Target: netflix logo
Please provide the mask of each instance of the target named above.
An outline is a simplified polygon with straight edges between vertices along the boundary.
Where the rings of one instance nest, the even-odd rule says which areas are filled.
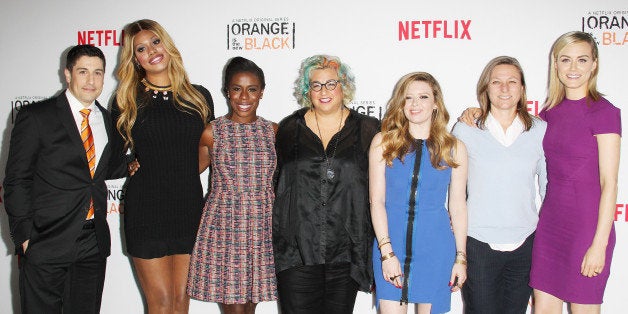
[[[627,215],[628,208],[628,204],[616,204],[616,209],[614,217],[616,222],[628,222],[628,213]]]
[[[104,46],[121,46],[123,43],[123,31],[118,32],[118,30],[112,30],[83,30],[77,32],[77,44],[81,45]]]
[[[470,28],[472,20],[415,20],[409,21],[398,21],[398,40],[401,41],[407,40],[430,39],[438,38],[447,39],[472,40]]]

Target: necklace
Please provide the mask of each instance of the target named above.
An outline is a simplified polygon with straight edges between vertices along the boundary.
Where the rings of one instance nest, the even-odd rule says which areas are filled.
[[[339,140],[338,137],[335,142],[331,157],[328,156],[325,147],[323,150],[325,158],[326,165],[327,167],[326,171],[326,175],[329,180],[333,180],[335,176],[335,171],[331,166],[332,160],[335,156],[336,151]],[[322,142],[323,140],[318,121],[316,112],[317,111],[313,110],[315,118],[318,134]],[[344,113],[344,108],[341,107],[341,114],[337,133],[340,131],[342,124]],[[329,140],[333,139],[334,136]]]
[[[141,81],[142,83],[145,87],[145,91],[148,92],[152,90],[153,92],[152,98],[156,99],[160,91],[162,94],[162,98],[165,100],[169,100],[168,93],[172,90],[171,85],[163,86],[154,85],[145,78],[144,77]]]

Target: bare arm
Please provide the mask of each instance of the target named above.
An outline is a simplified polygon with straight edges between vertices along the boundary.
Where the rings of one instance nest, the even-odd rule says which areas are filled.
[[[369,156],[369,192],[371,216],[373,226],[376,238],[380,247],[381,256],[390,257],[382,261],[382,275],[386,281],[398,287],[401,287],[401,277],[402,273],[399,261],[396,256],[390,256],[391,253],[394,254],[389,237],[387,215],[385,205],[386,185],[385,172],[386,164],[382,157],[383,151],[382,142],[382,136],[379,132],[373,139],[370,147]]]
[[[600,134],[596,135],[598,147],[601,194],[596,232],[591,244],[582,261],[581,270],[582,275],[589,277],[595,276],[601,272],[605,266],[605,256],[608,240],[613,223],[616,205],[618,173],[620,154],[620,136],[617,134]]]
[[[456,251],[464,253],[464,260],[466,261],[467,220],[466,192],[467,176],[467,167],[468,167],[466,146],[461,141],[457,140],[457,145],[455,151],[455,161],[460,165],[452,170],[449,191],[449,202],[448,206],[456,245]],[[466,280],[466,264],[454,263],[452,268],[451,283],[455,282],[457,276],[457,286],[452,286],[452,291],[456,291],[460,289]],[[457,261],[460,257],[456,255]]]
[[[208,124],[205,128],[201,136],[199,143],[199,173],[203,172],[208,168],[211,163],[211,156],[210,156],[213,146],[214,142],[213,135],[213,130],[211,124]]]

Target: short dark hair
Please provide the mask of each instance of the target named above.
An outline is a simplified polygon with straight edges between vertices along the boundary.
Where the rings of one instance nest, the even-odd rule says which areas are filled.
[[[102,51],[97,47],[90,45],[76,45],[69,50],[67,54],[66,61],[66,69],[71,71],[79,58],[83,56],[93,57],[97,57],[101,59],[103,63],[104,68],[106,64],[105,57]]]
[[[250,73],[254,75],[260,80],[261,88],[263,91],[265,88],[265,79],[264,75],[263,70],[252,61],[242,57],[238,56],[231,59],[226,66],[223,85],[223,92],[226,94],[228,90],[228,86],[234,76],[239,73],[246,72]]]

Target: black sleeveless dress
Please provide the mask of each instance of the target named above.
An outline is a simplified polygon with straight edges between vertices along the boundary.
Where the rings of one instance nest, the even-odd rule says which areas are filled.
[[[198,171],[198,145],[205,123],[197,113],[185,111],[175,106],[171,92],[146,91],[142,84],[138,91],[138,115],[132,130],[132,136],[134,140],[134,154],[142,166],[127,182],[124,204],[124,228],[127,252],[130,256],[149,259],[177,254],[190,254],[193,248],[203,206],[203,193]],[[213,103],[210,93],[203,86],[194,85],[205,97],[213,116]],[[116,122],[119,115],[118,104],[114,101],[112,108],[112,114]]]

